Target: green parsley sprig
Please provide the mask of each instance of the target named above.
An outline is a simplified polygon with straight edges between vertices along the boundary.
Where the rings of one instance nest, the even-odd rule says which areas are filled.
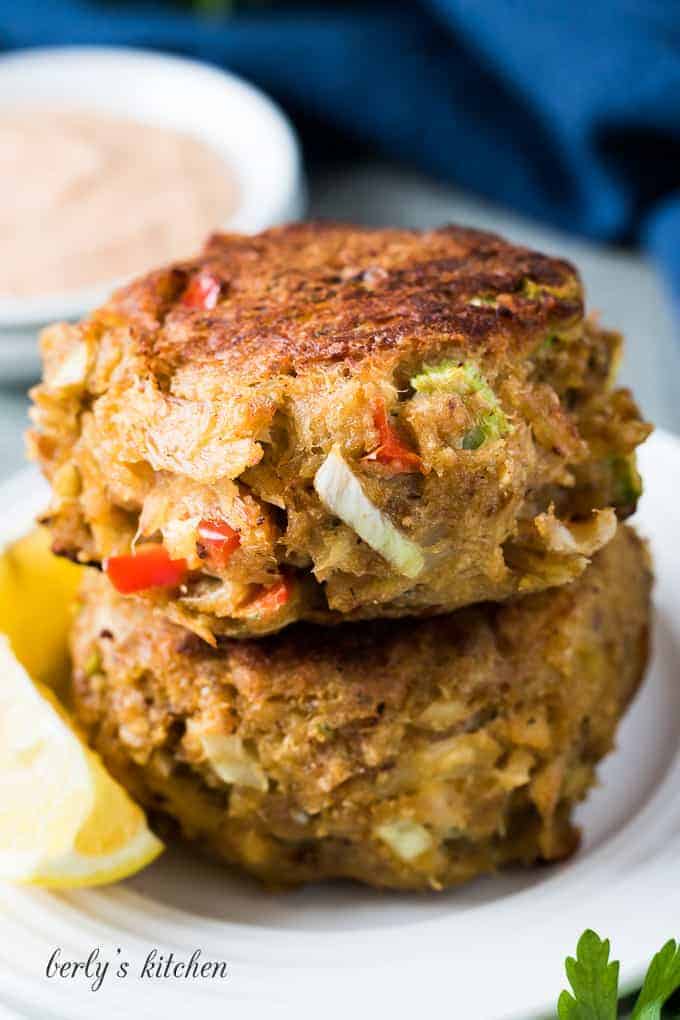
[[[566,974],[573,992],[562,991],[558,1003],[558,1020],[618,1020],[618,995],[619,961],[609,961],[610,947],[609,940],[601,940],[593,930],[586,930],[578,941],[576,958],[568,957],[565,963]],[[669,940],[654,957],[646,974],[642,988],[634,1006],[631,1020],[660,1020],[663,1006],[680,985],[680,946],[673,940]]]

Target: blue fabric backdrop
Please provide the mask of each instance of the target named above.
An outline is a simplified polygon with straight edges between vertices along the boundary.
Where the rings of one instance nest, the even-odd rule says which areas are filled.
[[[100,43],[155,47],[215,62],[255,80],[297,115],[323,122],[349,138],[564,228],[606,240],[640,240],[657,258],[670,279],[680,308],[680,4],[675,0],[422,0],[418,2],[273,5],[218,21],[205,19],[166,4],[108,3],[79,0],[1,0],[0,46],[7,48],[66,43]]]

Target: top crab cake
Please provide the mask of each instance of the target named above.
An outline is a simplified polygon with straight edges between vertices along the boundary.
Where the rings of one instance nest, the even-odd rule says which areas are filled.
[[[217,235],[199,257],[158,270],[131,284],[79,325],[55,325],[43,334],[44,381],[34,389],[32,448],[54,488],[47,519],[53,530],[55,552],[103,566],[119,592],[143,593],[206,639],[269,633],[299,618],[320,622],[449,611],[465,604],[543,589],[575,579],[635,505],[640,490],[633,451],[648,433],[628,392],[611,388],[621,337],[584,318],[580,279],[570,264],[510,244],[495,235],[454,227],[422,232],[312,223],[286,226],[254,236]]]

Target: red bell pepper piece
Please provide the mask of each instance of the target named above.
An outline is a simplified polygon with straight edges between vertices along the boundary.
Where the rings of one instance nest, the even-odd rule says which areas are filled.
[[[104,569],[115,588],[122,594],[128,594],[156,587],[176,587],[182,583],[187,573],[187,561],[183,559],[172,560],[163,545],[149,545],[140,549],[134,554],[109,557],[105,562]]]
[[[233,553],[240,545],[240,533],[229,525],[225,520],[204,519],[199,522],[197,531],[198,537],[197,545],[198,555],[202,556],[204,550],[207,558],[213,561],[219,566],[224,567]]]
[[[248,606],[248,615],[261,616],[273,614],[287,604],[291,597],[293,590],[293,583],[291,579],[282,576],[278,581],[263,590]]]
[[[182,302],[185,306],[207,310],[213,309],[217,304],[221,289],[221,283],[214,275],[206,270],[202,270],[191,279],[182,297]]]
[[[392,474],[424,472],[423,462],[419,455],[406,447],[397,434],[389,420],[384,401],[381,397],[374,406],[373,415],[374,424],[378,432],[380,440],[378,447],[363,458],[364,461],[375,461],[390,469]]]

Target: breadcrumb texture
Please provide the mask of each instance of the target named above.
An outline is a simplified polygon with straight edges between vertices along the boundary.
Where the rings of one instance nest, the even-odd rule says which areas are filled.
[[[649,432],[628,391],[612,388],[621,337],[584,318],[580,280],[572,266],[486,234],[456,227],[420,232],[310,223],[277,228],[256,236],[218,235],[199,257],[155,272],[129,285],[80,325],[55,325],[43,334],[44,381],[35,390],[30,448],[53,485],[53,498],[46,519],[53,531],[55,551],[87,563],[130,552],[135,540],[162,541],[173,558],[186,558],[190,571],[182,590],[144,595],[206,639],[265,634],[300,619],[321,622],[446,612],[482,600],[496,600],[568,582],[583,572],[593,552],[611,538],[616,520],[633,511],[640,490],[633,451]],[[316,489],[313,481],[330,453],[340,454],[380,518],[417,548],[418,576],[407,576],[367,543]],[[224,521],[239,534],[239,546],[226,562],[205,553],[196,532],[202,519]],[[283,576],[290,592],[286,601],[260,599]]]
[[[619,720],[640,683],[648,654],[650,571],[646,550],[630,528],[622,524],[613,540],[574,583],[499,605],[485,605],[419,621],[376,621],[329,630],[301,624],[259,641],[225,641],[217,651],[146,603],[118,597],[104,578],[90,572],[72,639],[74,704],[80,722],[113,774],[150,810],[175,819],[182,833],[220,859],[273,884],[291,884],[340,877],[401,889],[441,889],[508,864],[561,859],[579,843],[569,815],[594,782],[597,762],[611,749]]]

